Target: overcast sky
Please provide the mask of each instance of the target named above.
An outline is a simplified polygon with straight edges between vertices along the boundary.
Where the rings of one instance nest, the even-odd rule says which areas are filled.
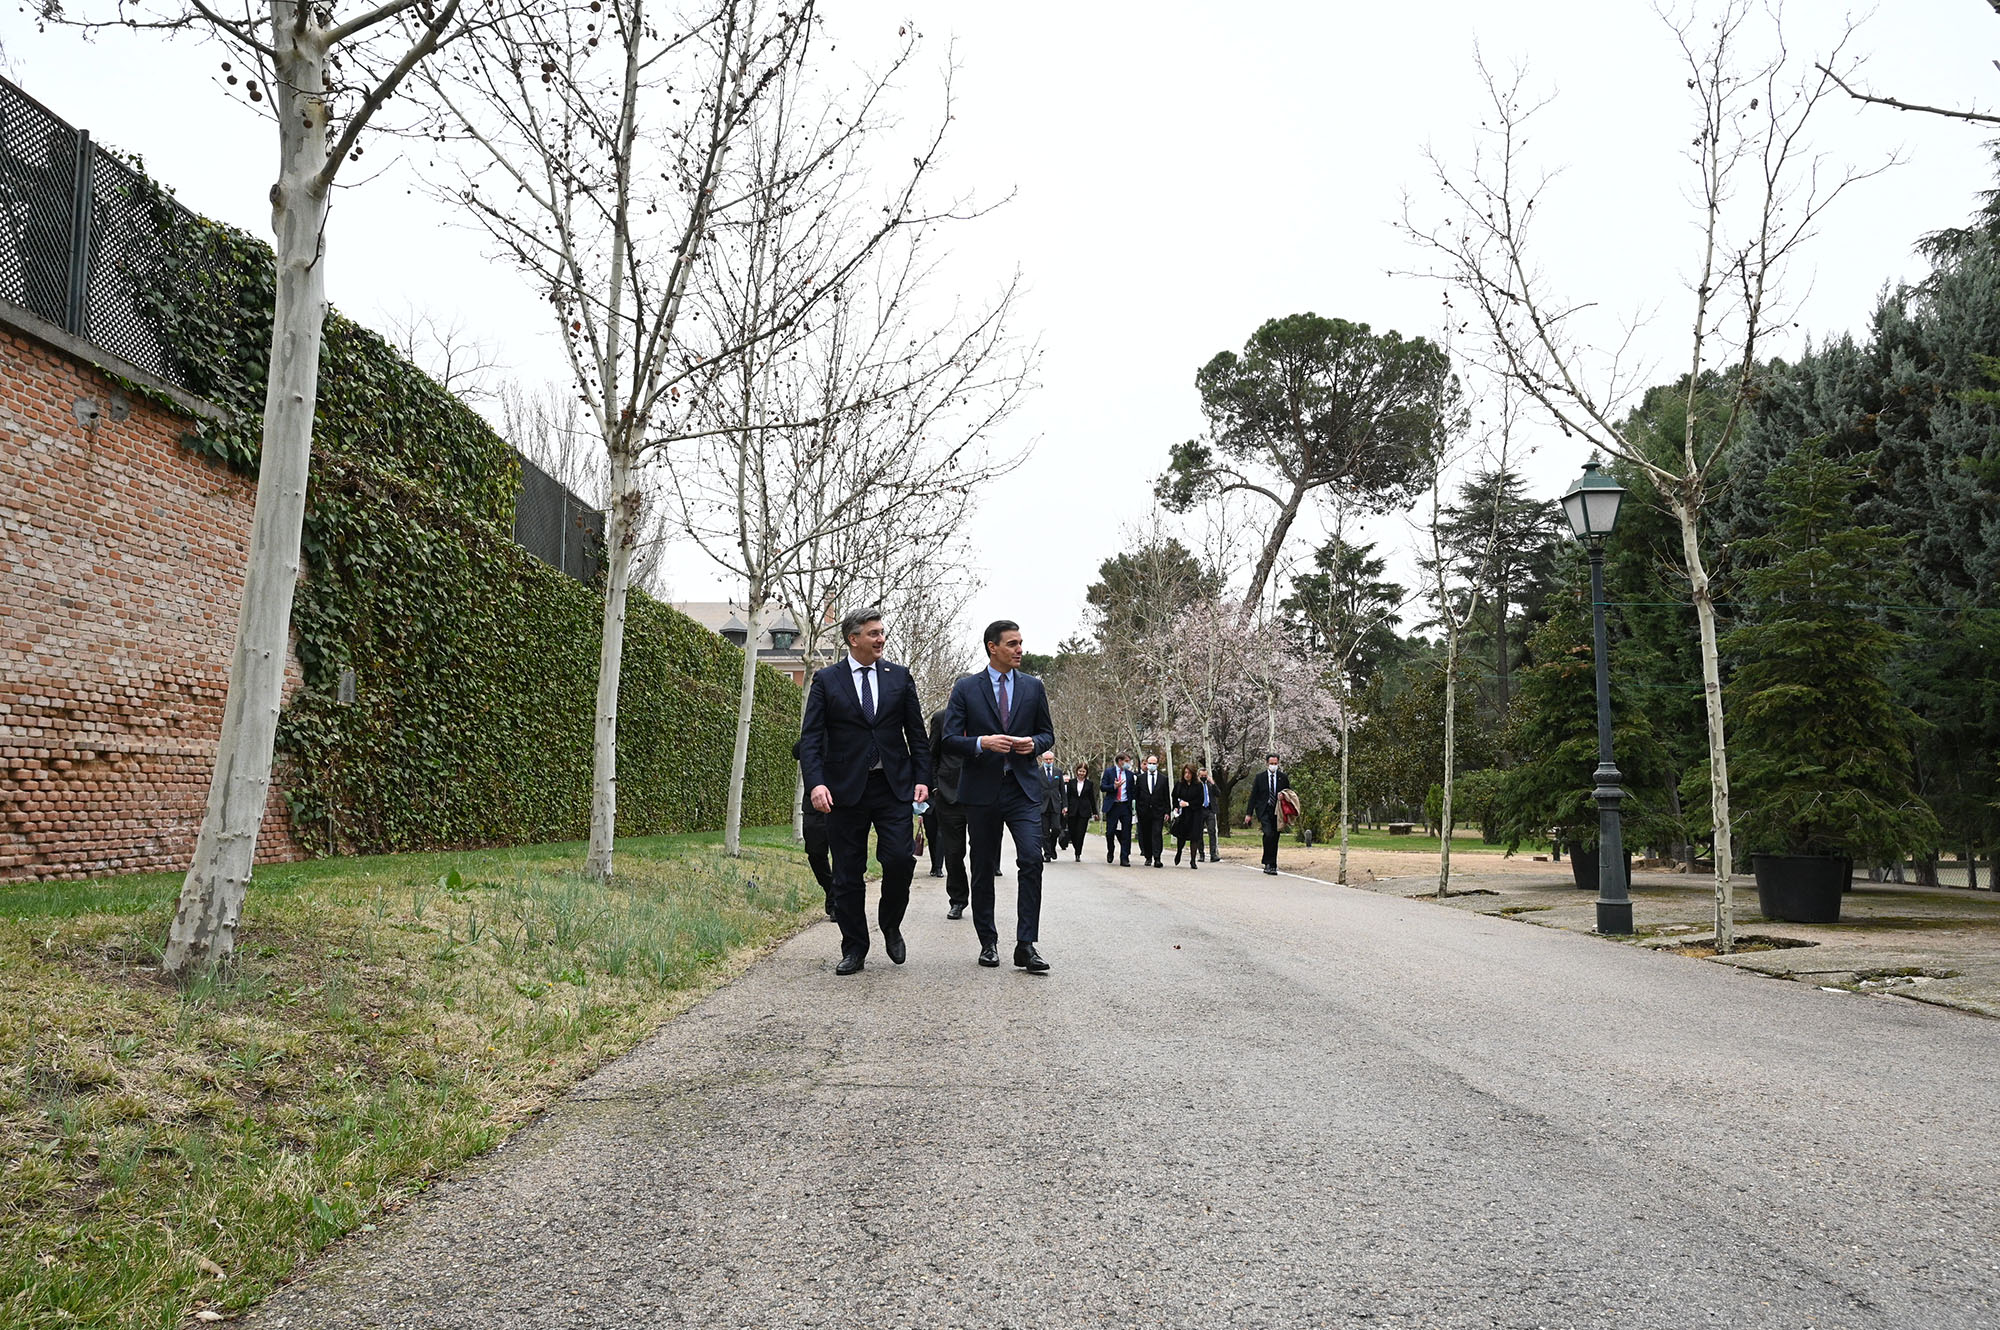
[[[1407,194],[1435,215],[1424,150],[1467,161],[1481,111],[1474,44],[1495,64],[1526,60],[1538,85],[1557,93],[1531,150],[1564,175],[1548,202],[1546,262],[1561,289],[1620,313],[1651,313],[1638,345],[1665,381],[1681,364],[1694,230],[1686,199],[1691,110],[1676,52],[1651,6],[1638,0],[1526,0],[1505,6],[1459,0],[1400,5],[1323,0],[1190,3],[1018,0],[1008,5],[823,0],[831,24],[862,51],[911,15],[927,38],[927,74],[908,81],[911,123],[935,106],[936,74],[951,43],[961,66],[947,184],[1013,202],[955,235],[954,279],[972,294],[994,288],[1018,266],[1029,285],[1021,331],[1043,341],[1041,387],[1006,429],[1003,445],[1034,443],[1029,463],[996,485],[963,539],[986,584],[968,618],[1020,618],[1034,649],[1046,650],[1085,623],[1084,586],[1127,529],[1151,514],[1151,485],[1173,444],[1201,431],[1194,370],[1274,316],[1310,310],[1412,335],[1437,333],[1441,284],[1399,275],[1425,263],[1393,228]],[[144,161],[193,208],[266,237],[276,147],[269,124],[223,98],[212,79],[221,52],[189,42],[37,31],[17,8],[0,17],[0,36],[13,77],[59,114]],[[1982,130],[1947,120],[1839,104],[1820,121],[1816,140],[1838,159],[1868,166],[1898,152],[1904,163],[1843,201],[1789,279],[1800,313],[1790,340],[1862,329],[1881,286],[1922,272],[1911,245],[1922,233],[1963,219],[1992,179]],[[330,238],[329,293],[344,312],[377,326],[406,307],[467,320],[530,382],[559,377],[546,308],[395,169],[339,197]],[[2000,24],[1984,0],[1900,0],[1864,24],[1857,42],[1871,87],[1922,103],[2000,102]],[[1526,468],[1538,493],[1557,495],[1585,460],[1578,445],[1541,430]],[[1793,45],[1817,49],[1831,36],[1839,6],[1794,3]],[[672,565],[677,598],[722,598],[729,590],[691,558]],[[1385,548],[1408,546],[1408,524],[1391,518],[1374,526]]]

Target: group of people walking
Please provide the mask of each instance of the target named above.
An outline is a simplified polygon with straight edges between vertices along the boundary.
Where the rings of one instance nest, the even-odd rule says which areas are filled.
[[[1134,771],[1130,753],[1120,753],[1098,782],[1105,824],[1106,860],[1129,868],[1135,815],[1143,864],[1163,867],[1164,841],[1169,825],[1176,844],[1174,862],[1178,867],[1185,851],[1190,868],[1197,868],[1204,855],[1203,836],[1207,836],[1206,856],[1211,862],[1218,856],[1217,831],[1221,797],[1206,768],[1184,763],[1172,782],[1161,771],[1158,757],[1147,755],[1143,771]]]
[[[887,632],[879,611],[862,609],[842,620],[847,657],[816,672],[808,688],[796,755],[803,777],[807,851],[841,936],[840,976],[861,971],[870,948],[864,885],[869,834],[873,831],[882,878],[878,923],[885,953],[898,966],[908,958],[902,933],[918,852],[914,829],[919,817],[931,844],[932,873],[946,879],[949,919],[961,919],[970,907],[980,945],[979,966],[1000,965],[995,905],[1003,829],[1017,852],[1014,966],[1035,974],[1051,969],[1038,949],[1043,867],[1067,847],[1080,862],[1092,819],[1103,817],[1107,861],[1129,868],[1135,819],[1143,863],[1163,868],[1165,836],[1172,830],[1177,867],[1186,853],[1190,870],[1218,856],[1219,791],[1205,768],[1185,763],[1171,779],[1152,754],[1139,771],[1125,752],[1093,780],[1087,763],[1063,772],[1056,766],[1054,725],[1041,681],[1019,670],[1025,647],[1018,623],[999,619],[985,629],[986,668],[956,681],[946,706],[925,719],[909,670],[883,658]],[[1264,872],[1275,873],[1281,792],[1290,787],[1274,753],[1253,784],[1249,817],[1264,821]]]

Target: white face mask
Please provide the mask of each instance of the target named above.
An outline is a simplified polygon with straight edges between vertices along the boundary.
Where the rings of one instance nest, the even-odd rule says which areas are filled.
[[[1153,763],[1148,763],[1146,769],[1149,774],[1156,772],[1158,767]]]

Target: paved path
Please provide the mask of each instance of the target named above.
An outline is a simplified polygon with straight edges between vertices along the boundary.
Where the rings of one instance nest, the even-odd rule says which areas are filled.
[[[1044,945],[1053,975],[976,969],[971,923],[943,920],[941,884],[920,877],[905,968],[875,953],[863,975],[836,979],[831,925],[813,928],[579,1090],[517,1141],[274,1298],[256,1324],[321,1327],[1241,1326],[1973,1328],[2000,1326],[2000,1259],[1992,1235],[2000,1184],[1991,1128],[2000,1114],[2000,1023],[1888,998],[1833,994],[1676,957],[1223,864],[1195,872],[1063,863],[1050,869]]]

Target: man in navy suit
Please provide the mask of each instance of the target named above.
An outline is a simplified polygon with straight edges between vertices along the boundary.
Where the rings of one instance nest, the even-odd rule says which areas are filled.
[[[849,655],[815,673],[806,697],[799,751],[800,766],[812,805],[826,814],[833,873],[833,909],[842,937],[842,956],[835,973],[845,975],[861,970],[870,945],[865,906],[864,874],[869,830],[875,830],[882,883],[879,921],[886,953],[899,966],[907,957],[899,926],[906,912],[915,860],[912,837],[913,805],[928,800],[931,760],[920,703],[909,670],[881,658],[887,634],[879,610],[851,612],[841,624]]]
[[[1114,848],[1119,851],[1120,866],[1128,867],[1132,836],[1133,797],[1136,787],[1136,774],[1132,771],[1130,755],[1122,752],[1117,755],[1115,765],[1106,768],[1101,777],[1100,788],[1103,795],[1103,813],[1107,851],[1107,865],[1113,861]]]
[[[1054,747],[1053,723],[1041,681],[1018,670],[1024,647],[1018,623],[999,619],[984,630],[988,667],[955,683],[947,706],[941,747],[964,758],[958,786],[959,802],[966,808],[971,846],[971,902],[981,945],[979,965],[998,967],[994,879],[1000,856],[1000,831],[1004,824],[1015,844],[1018,885],[1015,965],[1031,972],[1046,972],[1050,967],[1037,951],[1043,863],[1041,823],[1045,794],[1034,754]]]

